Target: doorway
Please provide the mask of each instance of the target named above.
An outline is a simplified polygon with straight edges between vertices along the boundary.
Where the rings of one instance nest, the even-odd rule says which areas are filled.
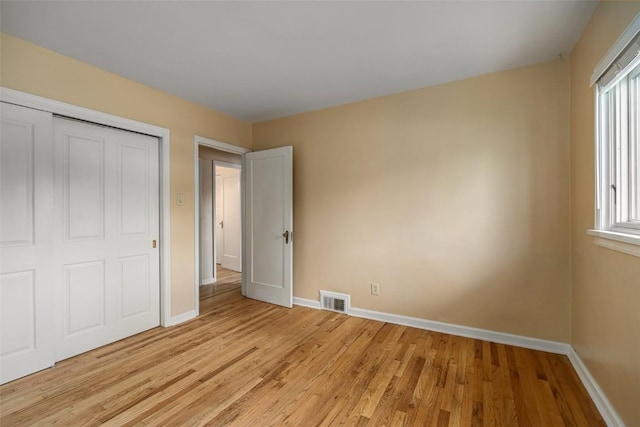
[[[241,231],[242,295],[254,299],[291,308],[293,304],[293,204],[292,196],[293,166],[293,148],[289,146],[273,148],[252,152],[247,149],[198,136],[194,136],[194,181],[195,195],[194,226],[195,266],[194,297],[195,315],[199,316],[199,299],[201,279],[201,242],[209,237],[201,238],[201,217],[200,213],[201,181],[201,173],[200,150],[212,149],[220,154],[227,155],[240,155]]]
[[[194,139],[194,163],[195,167],[194,182],[196,187],[195,230],[196,267],[195,296],[194,304],[199,315],[200,291],[201,285],[209,285],[219,282],[218,272],[221,267],[240,273],[242,269],[242,202],[243,198],[242,181],[242,155],[250,151],[248,149],[197,136]],[[228,197],[224,197],[225,181],[227,189]]]

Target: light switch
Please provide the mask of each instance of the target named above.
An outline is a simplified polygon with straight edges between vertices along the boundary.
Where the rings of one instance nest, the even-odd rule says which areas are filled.
[[[177,193],[177,205],[182,206],[184,205],[184,194],[182,193]]]

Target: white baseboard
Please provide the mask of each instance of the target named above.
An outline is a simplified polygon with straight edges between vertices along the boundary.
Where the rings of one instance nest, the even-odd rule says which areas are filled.
[[[572,365],[576,371],[586,389],[596,406],[604,420],[609,427],[625,427],[624,423],[608,399],[591,374],[582,360],[573,348],[570,345],[567,355]]]
[[[212,277],[208,278],[201,279],[201,286],[205,285],[209,285],[214,283],[217,281]]]
[[[571,348],[569,344],[558,342],[487,330],[418,318],[370,310],[352,307],[348,307],[347,314],[356,317],[413,327],[426,330],[488,341],[503,344],[511,345],[558,354],[568,355]],[[293,304],[310,308],[319,309],[321,308],[319,301],[304,298],[294,297]]]
[[[570,347],[568,344],[557,342],[493,331],[429,320],[418,318],[351,307],[348,313],[352,316],[413,327],[426,330],[488,341],[559,354],[567,354]]]
[[[320,302],[315,300],[307,299],[305,298],[293,297],[293,304],[295,305],[316,309],[320,309],[321,307]]]
[[[566,343],[551,341],[511,334],[446,323],[418,318],[351,307],[348,307],[348,315],[352,316],[422,329],[437,332],[487,341],[558,354],[566,355],[570,361],[606,423],[610,427],[624,427],[625,425],[574,349]],[[317,309],[321,308],[319,301],[302,298],[294,297],[293,301],[294,305]]]
[[[196,317],[197,317],[198,314],[195,309],[190,311],[186,312],[176,316],[171,317],[168,322],[167,327],[176,325],[192,319]]]

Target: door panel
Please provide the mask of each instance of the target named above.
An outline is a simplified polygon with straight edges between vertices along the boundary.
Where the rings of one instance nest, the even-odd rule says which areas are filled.
[[[118,259],[120,274],[120,280],[122,284],[122,297],[121,312],[123,318],[147,312],[150,308],[149,292],[146,291],[149,287],[149,259],[148,255],[140,255],[136,256],[128,257]]]
[[[104,260],[69,265],[65,266],[65,301],[64,312],[68,314],[64,318],[66,335],[70,336],[105,327],[105,275]]]
[[[246,154],[246,215],[247,275],[247,295],[252,298],[288,307],[292,307],[292,267],[293,243],[291,239],[293,230],[292,199],[292,147],[283,147]]]
[[[66,232],[55,236],[54,275],[60,322],[56,336],[56,359],[60,360],[159,325],[159,255],[157,243],[154,249],[151,241],[158,239],[159,218],[158,142],[156,138],[69,120],[55,118],[54,123],[54,138],[56,150],[54,189],[54,215],[62,217]]]
[[[2,326],[2,356],[16,355],[23,352],[35,351],[36,347],[35,301],[35,270],[28,270],[14,273],[2,274],[0,278],[0,297],[3,321]],[[11,318],[11,324],[3,320]]]
[[[104,211],[105,207],[104,192],[104,139],[94,138],[78,135],[69,135],[64,142],[64,189],[65,211],[64,221],[67,240],[86,239],[102,239],[104,235]]]
[[[150,196],[149,191],[150,162],[148,150],[143,147],[139,147],[123,143],[118,145],[119,153],[118,176],[119,194],[118,207],[119,205],[118,220],[120,237],[145,237],[149,231]]]
[[[52,236],[50,219],[52,199],[52,146],[51,142],[52,114],[2,103],[0,122],[0,382],[4,383],[36,371],[52,366],[54,362],[52,290],[51,281],[52,270],[51,257]]]
[[[2,203],[1,209],[0,240],[3,246],[32,245],[34,228],[34,198],[35,190],[33,156],[35,142],[33,138],[34,128],[34,123],[11,120],[3,114],[2,125],[1,167]]]

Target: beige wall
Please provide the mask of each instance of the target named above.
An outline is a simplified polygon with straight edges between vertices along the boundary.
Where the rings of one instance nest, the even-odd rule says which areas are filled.
[[[255,150],[284,145],[294,146],[294,296],[317,300],[320,289],[350,293],[355,307],[375,310],[558,341],[568,342],[570,336],[569,63],[560,60],[276,120],[253,124],[253,144]],[[380,297],[370,296],[370,282],[380,282]]]
[[[596,65],[607,52],[634,17],[640,10],[640,2],[604,2],[599,6],[571,55],[571,146],[572,194],[572,343],[594,377],[629,427],[640,423],[640,339],[640,259],[594,245],[591,237],[586,234],[586,230],[594,227],[594,91],[589,86],[590,77]]]
[[[194,294],[194,234],[193,139],[196,134],[229,143],[246,147],[251,147],[251,125],[245,122],[94,67],[2,33],[0,43],[0,82],[2,86],[131,119],[170,129],[171,137],[171,238],[172,254],[171,269],[172,291],[172,316],[193,310]],[[175,201],[178,191],[186,195],[184,206],[177,206]]]

